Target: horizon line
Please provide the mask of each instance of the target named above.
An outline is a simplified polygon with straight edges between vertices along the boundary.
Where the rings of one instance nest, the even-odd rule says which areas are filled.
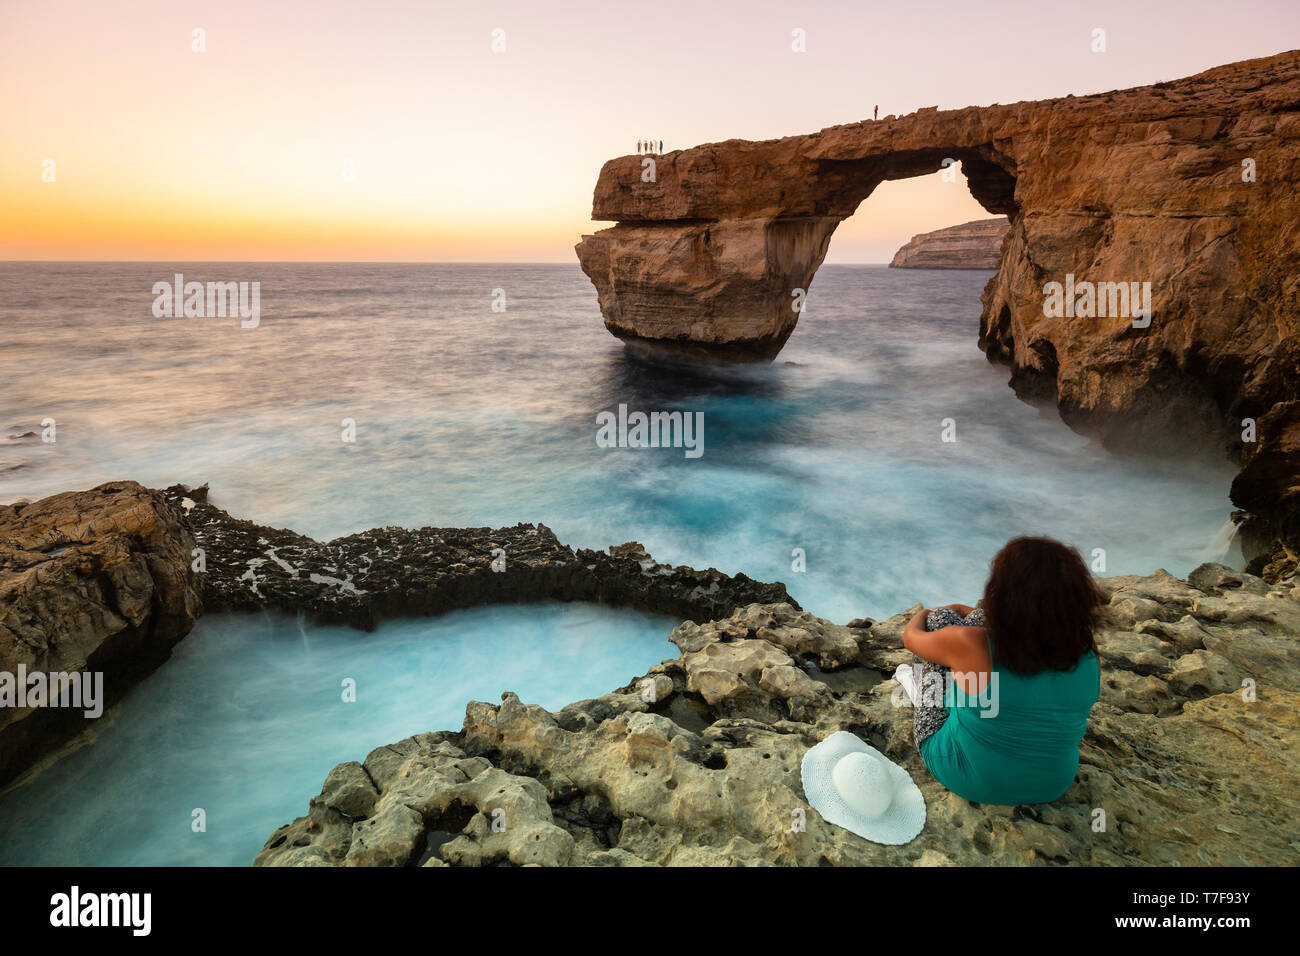
[[[350,265],[354,264],[385,265],[566,265],[580,266],[576,261],[566,260],[351,260],[290,260],[188,259],[0,259],[0,265],[37,264],[158,264],[165,263],[200,264],[272,264],[311,265]],[[823,262],[821,266],[854,265],[889,265],[888,261]]]

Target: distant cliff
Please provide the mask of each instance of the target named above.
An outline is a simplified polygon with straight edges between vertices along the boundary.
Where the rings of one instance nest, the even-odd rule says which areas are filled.
[[[1002,241],[1011,224],[1005,216],[991,219],[978,220],[915,236],[897,251],[890,264],[894,268],[976,269],[994,270],[998,268]]]

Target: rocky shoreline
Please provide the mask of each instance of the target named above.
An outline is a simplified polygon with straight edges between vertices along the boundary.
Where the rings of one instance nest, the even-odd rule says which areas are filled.
[[[203,612],[273,610],[303,614],[314,623],[339,623],[370,631],[384,618],[427,616],[484,604],[544,601],[582,601],[638,608],[703,623],[754,602],[794,602],[783,585],[757,582],[744,575],[658,564],[634,541],[601,552],[564,546],[546,526],[521,524],[511,528],[381,528],[325,542],[233,517],[208,501],[207,488],[176,485],[159,492],[127,480],[0,508],[0,673],[102,671],[109,705],[165,660]],[[86,726],[80,710],[42,707],[0,708],[0,785],[8,781]]]
[[[1100,636],[1103,693],[1090,718],[1075,786],[1052,804],[1015,807],[979,806],[950,793],[930,777],[910,741],[911,714],[888,675],[911,655],[900,647],[902,630],[916,607],[883,621],[840,626],[784,604],[750,605],[719,621],[681,624],[670,637],[682,653],[611,693],[549,713],[506,692],[500,705],[471,701],[461,730],[424,733],[375,749],[362,761],[335,766],[303,816],[273,832],[254,862],[259,866],[566,865],[1294,865],[1300,858],[1300,822],[1293,810],[1300,785],[1300,642],[1300,589],[1294,576],[1277,584],[1207,563],[1182,581],[1165,572],[1100,579],[1109,599],[1110,623]],[[919,838],[904,846],[880,846],[825,823],[805,802],[798,773],[803,752],[836,729],[853,732],[906,767],[926,797],[929,817]]]
[[[434,615],[485,604],[554,600],[591,602],[630,607],[702,622],[727,614],[737,606],[755,602],[793,601],[781,583],[768,584],[740,575],[656,563],[636,541],[614,546],[604,552],[564,546],[546,525],[520,524],[510,528],[380,528],[322,543],[288,530],[268,528],[232,516],[207,502],[207,486],[193,489],[178,485],[161,492],[167,501],[182,512],[198,546],[205,549],[204,602],[209,611],[241,611],[268,608],[305,613],[312,623],[340,623],[370,631],[383,619]]]
[[[1300,784],[1300,584],[1293,564],[1273,562],[1269,580],[1208,563],[1181,580],[1165,572],[1099,579],[1109,598],[1108,622],[1100,636],[1103,693],[1090,718],[1075,785],[1052,804],[1009,808],[975,805],[944,790],[926,771],[910,742],[911,714],[890,675],[911,656],[901,646],[902,629],[916,607],[879,622],[863,619],[840,626],[798,609],[782,585],[657,564],[635,543],[600,552],[566,548],[541,524],[501,529],[378,529],[326,542],[236,519],[207,501],[206,488],[149,490],[131,481],[0,508],[0,669],[102,670],[111,702],[162,662],[203,611],[274,608],[366,629],[393,613],[430,614],[492,601],[593,600],[674,613],[686,620],[671,633],[681,653],[610,693],[550,712],[505,693],[501,705],[469,701],[461,729],[421,733],[334,768],[303,816],[271,833],[255,865],[605,865],[1294,864],[1300,857],[1300,822],[1293,810]],[[837,729],[855,733],[907,768],[928,800],[928,824],[906,847],[883,847],[826,824],[804,801],[798,765],[805,750]],[[79,712],[5,709],[0,730],[0,779],[8,780],[85,727]]]

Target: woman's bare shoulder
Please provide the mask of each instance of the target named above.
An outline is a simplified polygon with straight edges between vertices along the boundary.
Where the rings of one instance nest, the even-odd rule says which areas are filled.
[[[950,639],[954,644],[962,647],[962,656],[967,658],[971,666],[977,669],[986,669],[989,665],[989,661],[986,631],[984,627],[969,625],[954,625],[944,630],[952,632]]]

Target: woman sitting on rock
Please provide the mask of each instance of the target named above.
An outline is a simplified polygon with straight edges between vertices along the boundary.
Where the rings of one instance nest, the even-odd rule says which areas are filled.
[[[1099,699],[1100,677],[1094,634],[1103,597],[1077,550],[1046,537],[1019,537],[1010,541],[993,560],[980,609],[958,604],[917,612],[905,629],[904,646],[916,655],[913,667],[902,666],[897,676],[915,705],[914,740],[929,771],[945,788],[973,802],[1007,805],[1051,802],[1067,793],[1077,772],[1080,746],[1092,706]]]

